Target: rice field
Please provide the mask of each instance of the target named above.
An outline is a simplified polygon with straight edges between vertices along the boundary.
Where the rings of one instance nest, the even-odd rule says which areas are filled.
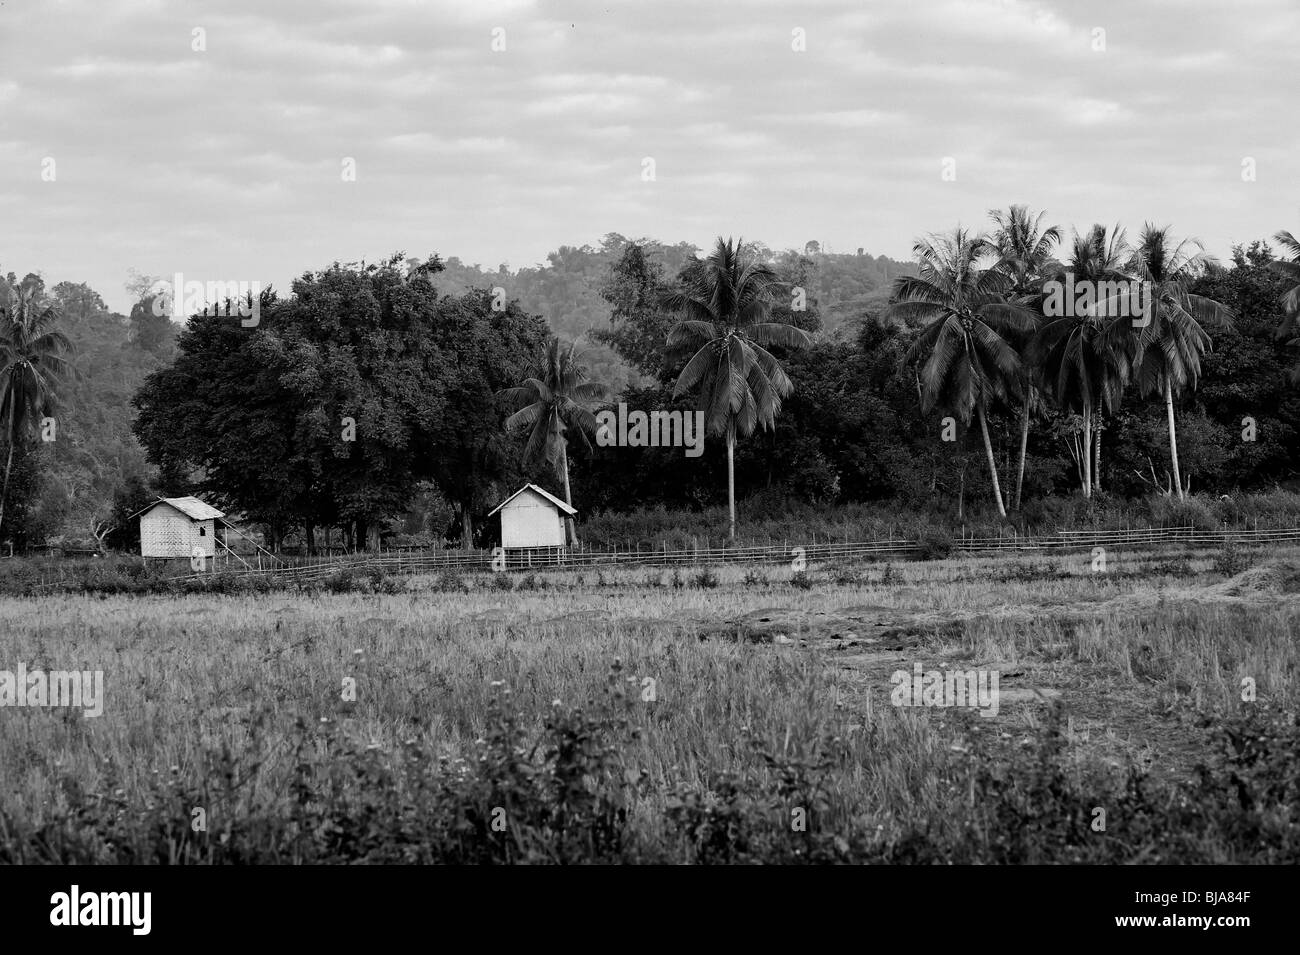
[[[992,772],[1010,786],[1050,742],[1054,772],[1081,792],[1119,792],[1132,772],[1165,786],[1185,785],[1208,760],[1215,728],[1259,709],[1295,711],[1300,607],[1300,551],[1276,550],[1235,556],[1230,567],[1218,551],[1111,554],[1101,570],[1091,554],[786,568],[734,567],[408,579],[399,593],[136,596],[69,595],[0,598],[0,669],[103,671],[103,715],[86,719],[76,708],[0,707],[0,848],[13,860],[121,861],[128,832],[135,861],[213,861],[243,838],[284,861],[313,861],[285,846],[303,837],[304,815],[328,804],[355,821],[381,768],[388,788],[409,795],[437,781],[476,779],[509,723],[513,758],[539,766],[548,740],[580,712],[609,718],[611,747],[575,775],[592,792],[616,759],[622,822],[674,859],[687,841],[700,862],[701,822],[716,825],[718,805],[743,800],[759,829],[808,811],[833,853],[868,843],[894,861],[919,831],[951,843],[974,812],[997,815],[1003,808],[975,797],[974,774]],[[920,671],[982,671],[999,676],[996,716],[969,706],[898,706],[895,675]],[[294,832],[252,834],[255,821],[297,820]],[[478,808],[490,820],[502,777],[492,776]],[[1207,852],[1240,859],[1240,849],[1216,842]]]

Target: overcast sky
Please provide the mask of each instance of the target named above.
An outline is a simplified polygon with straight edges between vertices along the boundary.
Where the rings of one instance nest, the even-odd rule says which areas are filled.
[[[705,245],[717,234],[736,234],[782,249],[817,239],[827,248],[908,258],[913,237],[961,223],[983,228],[988,208],[1026,202],[1067,227],[1119,220],[1135,232],[1146,218],[1196,236],[1223,257],[1232,243],[1300,228],[1300,130],[1295,109],[1297,0],[817,2],[417,2],[413,0],[225,0],[215,3],[133,0],[0,0],[0,270],[90,283],[114,309],[127,310],[127,270],[193,279],[261,281],[282,289],[301,271],[401,250],[514,268],[540,263],[558,245],[596,244],[607,231]],[[1254,159],[1257,181],[1243,182],[1244,158]],[[945,156],[955,160],[955,182],[943,179]],[[355,159],[356,181],[343,180],[347,157]],[[504,51],[492,50],[495,29],[504,30]],[[644,180],[645,158],[654,159],[654,181]]]

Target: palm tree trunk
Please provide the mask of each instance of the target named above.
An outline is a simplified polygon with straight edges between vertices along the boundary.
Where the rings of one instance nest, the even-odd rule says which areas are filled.
[[[978,417],[990,471],[992,486],[999,513],[1003,519],[1007,516],[1001,492],[995,458],[992,447],[983,406],[977,406]]]
[[[1170,380],[1166,376],[1165,387],[1165,393],[1166,407],[1169,431],[1171,464],[1173,481],[1180,500],[1185,500],[1185,494],[1181,479],[1177,448],[1172,389]]]
[[[1082,422],[1083,427],[1082,470],[1082,478],[1083,496],[1087,499],[1091,498],[1092,490],[1092,410],[1089,403],[1083,407]]]
[[[734,472],[734,457],[735,435],[734,424],[729,424],[727,434],[728,497],[729,507],[729,538],[734,541],[736,534],[736,518]]]
[[[1025,472],[1027,451],[1027,445],[1034,391],[1030,385],[1027,390],[1022,415],[1021,432],[1017,476],[1014,497],[1013,510],[1019,511],[1021,505],[1023,481]]]
[[[561,457],[563,472],[565,503],[572,507],[567,450],[567,442],[562,440],[561,449]],[[566,516],[567,537],[571,546],[576,546],[577,542],[575,523],[572,516]]]
[[[0,531],[3,527],[3,520],[7,495],[7,490],[10,478],[15,446],[14,423],[16,396],[10,400],[10,412],[7,436],[9,446],[3,481],[3,486],[0,490]]]
[[[1101,416],[1099,412],[1097,426],[1093,436],[1094,450],[1093,481],[1093,487],[1094,491],[1101,491],[1102,487],[1100,474],[1101,468],[1101,449],[1102,439]]]

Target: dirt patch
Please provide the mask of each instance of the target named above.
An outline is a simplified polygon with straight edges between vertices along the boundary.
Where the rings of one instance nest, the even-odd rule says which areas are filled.
[[[559,623],[572,623],[590,621],[602,621],[611,619],[611,612],[601,609],[582,609],[546,619],[544,622],[548,624]]]
[[[863,606],[834,611],[808,611],[790,608],[763,608],[720,622],[704,623],[699,630],[700,639],[725,639],[753,643],[775,643],[798,642],[806,646],[836,644],[846,647],[866,645],[883,650],[899,650],[916,646],[928,638],[951,639],[960,636],[963,622],[953,615],[930,614],[875,606]]]

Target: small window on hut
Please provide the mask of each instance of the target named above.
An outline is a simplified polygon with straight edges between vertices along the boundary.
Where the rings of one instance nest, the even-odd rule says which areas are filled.
[[[199,536],[206,536],[206,527],[201,525],[200,524],[199,531]]]

